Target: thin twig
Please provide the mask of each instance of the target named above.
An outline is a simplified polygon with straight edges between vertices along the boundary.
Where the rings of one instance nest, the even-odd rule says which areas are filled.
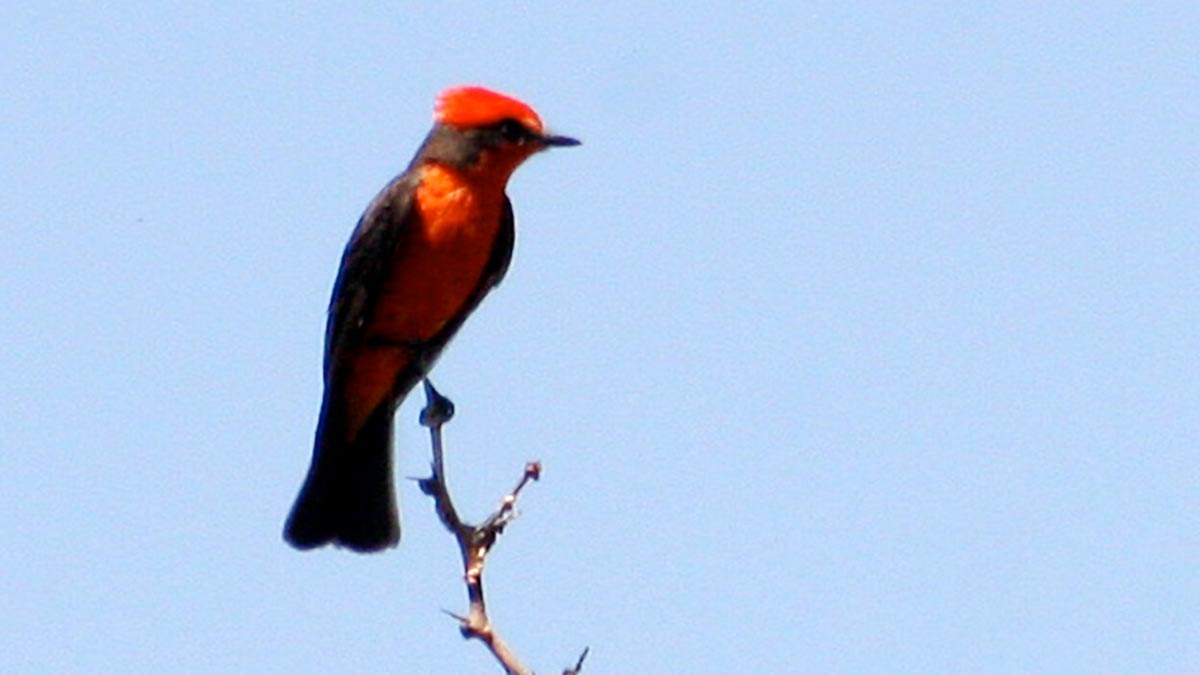
[[[541,466],[537,461],[526,464],[524,473],[516,485],[502,500],[498,509],[479,526],[472,526],[462,521],[454,506],[446,485],[441,428],[454,414],[453,404],[425,380],[424,385],[428,403],[421,413],[421,423],[430,429],[433,454],[431,477],[418,481],[422,491],[434,499],[436,511],[444,525],[455,537],[460,549],[469,603],[468,613],[465,617],[446,612],[459,622],[461,634],[467,639],[474,638],[483,642],[509,675],[529,675],[532,671],[528,670],[491,624],[487,613],[483,587],[483,574],[487,556],[499,535],[515,515],[516,500],[526,485],[540,476]],[[582,655],[575,671],[564,671],[577,673],[583,662]]]
[[[583,664],[590,650],[590,647],[585,647],[573,668],[565,669],[561,675],[578,675],[582,672]]]

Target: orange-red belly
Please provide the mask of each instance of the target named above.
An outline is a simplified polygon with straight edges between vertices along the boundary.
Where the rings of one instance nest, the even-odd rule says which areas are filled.
[[[458,318],[480,283],[493,250],[501,222],[504,195],[502,187],[473,185],[464,171],[436,165],[426,165],[415,195],[411,220],[412,233],[395,257],[371,314],[366,319],[363,343],[349,360],[350,375],[344,392],[350,430],[357,430],[373,410],[391,396],[397,374],[408,366],[414,354],[408,346],[433,339],[447,324]]]

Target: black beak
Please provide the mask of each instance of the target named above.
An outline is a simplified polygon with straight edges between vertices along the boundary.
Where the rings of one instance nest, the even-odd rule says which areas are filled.
[[[566,147],[577,146],[581,144],[581,141],[570,137],[553,135],[542,136],[538,139],[540,143],[548,147],[554,146],[559,147]]]

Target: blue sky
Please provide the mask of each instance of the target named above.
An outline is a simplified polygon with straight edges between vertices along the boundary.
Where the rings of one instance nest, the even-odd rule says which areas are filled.
[[[0,672],[345,672],[496,673],[480,645],[463,643],[442,611],[465,608],[454,545],[408,477],[425,475],[429,449],[410,399],[396,418],[404,543],[386,554],[296,553],[280,541],[280,527],[307,466],[319,399],[324,312],[343,244],[369,198],[405,165],[429,126],[433,95],[451,83],[482,83],[528,99],[554,130],[583,138],[584,146],[535,157],[511,182],[519,239],[510,274],[445,353],[433,376],[459,408],[448,432],[450,483],[466,516],[481,518],[534,457],[546,467],[490,561],[487,583],[494,618],[511,643],[538,672],[557,672],[590,644],[589,672],[1070,673],[1193,672],[1200,659],[1200,468],[1200,271],[1200,10],[1181,4],[922,3],[762,3],[733,9],[616,3],[444,3],[337,8],[287,5],[45,5],[5,10],[0,65],[0,228],[0,344],[0,514]]]

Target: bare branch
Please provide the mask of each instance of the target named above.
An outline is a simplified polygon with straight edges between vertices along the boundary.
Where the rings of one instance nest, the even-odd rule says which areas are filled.
[[[541,466],[537,461],[526,464],[523,474],[513,489],[503,497],[498,508],[480,526],[472,526],[462,521],[453,503],[446,484],[441,428],[454,414],[453,403],[436,391],[429,381],[424,381],[427,404],[421,413],[421,423],[430,429],[433,455],[431,477],[418,481],[422,491],[433,498],[438,515],[444,525],[455,537],[460,550],[469,603],[468,613],[465,617],[446,612],[459,622],[460,630],[465,639],[475,638],[483,642],[509,675],[528,675],[532,672],[523,665],[517,655],[500,636],[492,624],[487,614],[483,585],[483,574],[487,556],[499,535],[514,517],[517,498],[526,485],[540,476]],[[575,670],[566,672],[577,672],[583,661],[582,656]]]

